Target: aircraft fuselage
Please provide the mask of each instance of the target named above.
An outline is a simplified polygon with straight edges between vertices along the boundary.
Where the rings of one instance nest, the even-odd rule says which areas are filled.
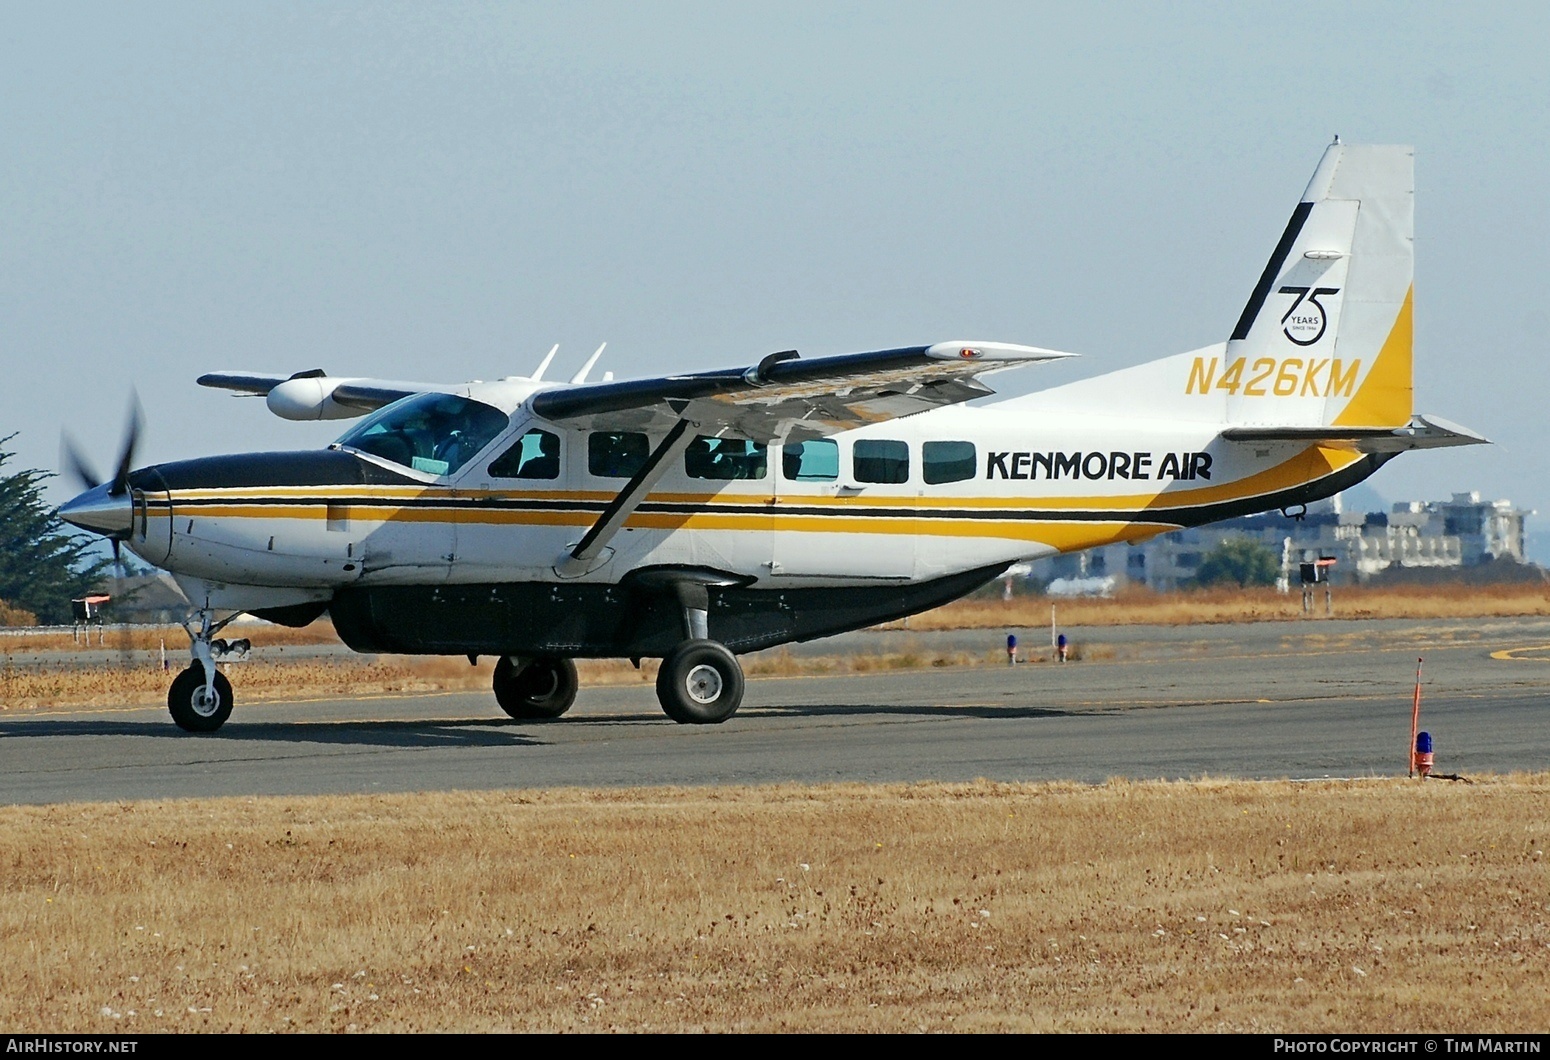
[[[330,607],[347,641],[363,649],[455,653],[563,651],[573,655],[657,655],[671,647],[679,621],[669,600],[651,620],[653,594],[622,600],[643,571],[710,571],[728,584],[711,587],[710,634],[738,652],[831,633],[940,604],[977,586],[1013,562],[1120,541],[1139,541],[1163,531],[1317,499],[1367,476],[1382,460],[1350,452],[1285,442],[1253,447],[1220,441],[1215,427],[1059,421],[991,407],[943,409],[840,434],[828,440],[739,454],[736,479],[696,478],[689,454],[666,472],[589,571],[567,578],[556,567],[614,499],[622,478],[597,465],[591,432],[548,423],[514,409],[510,425],[454,478],[433,475],[350,449],[235,455],[157,465],[131,476],[135,523],[126,545],[214,606],[300,620]],[[535,429],[560,438],[555,477],[520,480],[499,475],[501,456]]]

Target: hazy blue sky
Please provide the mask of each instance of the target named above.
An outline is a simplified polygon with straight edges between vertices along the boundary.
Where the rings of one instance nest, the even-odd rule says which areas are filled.
[[[193,382],[204,370],[240,368],[458,381],[527,372],[556,341],[562,378],[605,339],[604,368],[623,376],[743,364],[780,348],[816,355],[972,336],[1080,351],[1080,363],[996,378],[1023,391],[1225,339],[1328,139],[1415,144],[1417,153],[1417,407],[1490,434],[1498,446],[1399,458],[1370,482],[1386,499],[1437,498],[1469,488],[1550,514],[1545,448],[1550,66],[1550,4],[763,4],[7,4],[0,49],[0,345],[6,371],[0,419],[22,466],[56,467],[59,429],[68,423],[104,469],[116,450],[130,387],[138,388],[149,422],[139,462],[324,443],[344,425],[296,426]]]

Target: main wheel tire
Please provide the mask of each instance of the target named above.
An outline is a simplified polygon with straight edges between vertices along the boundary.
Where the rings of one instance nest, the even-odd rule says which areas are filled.
[[[574,663],[569,658],[542,656],[534,659],[519,671],[509,658],[502,656],[496,664],[493,680],[494,691],[498,704],[510,717],[522,720],[554,719],[562,716],[574,703],[579,683]]]
[[[213,732],[220,728],[230,715],[233,705],[232,688],[227,678],[217,670],[214,676],[213,686],[214,696],[213,700],[207,695],[205,671],[202,665],[196,664],[181,672],[174,680],[168,694],[168,708],[174,722],[184,731],[202,733]]]
[[[744,676],[736,657],[722,644],[712,640],[696,639],[682,642],[673,648],[663,660],[657,679],[657,694],[665,713],[679,724],[713,724],[722,722],[733,715],[739,707],[744,690]]]

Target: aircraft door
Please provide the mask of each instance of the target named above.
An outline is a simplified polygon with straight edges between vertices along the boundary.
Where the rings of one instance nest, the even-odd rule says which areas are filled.
[[[777,577],[809,577],[895,580],[913,577],[915,561],[915,516],[917,488],[913,485],[909,444],[901,440],[820,438],[782,446],[775,510],[774,559],[771,572]]]
[[[664,480],[664,499],[671,508],[687,503],[686,520],[671,529],[687,529],[681,545],[673,546],[676,532],[667,539],[668,545],[688,562],[698,566],[762,576],[770,570],[773,555],[772,518],[778,474],[772,463],[779,449],[742,438],[699,435],[683,451],[681,468],[687,492],[677,495],[677,484]]]
[[[453,527],[456,580],[470,581],[536,577],[550,569],[563,552],[566,542],[579,536],[579,527],[565,524],[563,500],[570,462],[574,457],[574,435],[542,421],[530,421],[496,446],[486,465],[482,459],[458,483],[453,495],[460,514]]]

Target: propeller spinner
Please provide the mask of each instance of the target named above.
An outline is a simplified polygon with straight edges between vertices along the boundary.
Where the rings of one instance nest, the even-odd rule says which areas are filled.
[[[63,462],[87,490],[60,507],[59,514],[63,520],[82,529],[109,537],[117,561],[121,541],[130,534],[133,524],[133,504],[129,492],[129,475],[143,422],[143,416],[138,398],[132,395],[129,419],[114,475],[108,482],[102,480],[67,433],[62,435]]]

